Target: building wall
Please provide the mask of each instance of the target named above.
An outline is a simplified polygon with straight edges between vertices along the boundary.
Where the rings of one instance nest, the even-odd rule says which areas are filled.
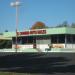
[[[36,40],[36,45],[37,43],[36,48],[37,48],[43,51],[45,51],[45,49],[49,48],[51,45],[51,39],[48,39],[44,40]]]
[[[65,44],[61,43],[62,44],[57,43],[59,44],[52,44],[52,48],[65,48]]]
[[[22,49],[33,48],[33,44],[28,44],[26,45],[17,45],[17,50],[18,49]],[[15,47],[16,49],[16,46],[14,45],[12,45],[13,50]]]
[[[66,48],[75,48],[75,44],[66,44]]]
[[[59,27],[57,28],[50,28],[46,29],[48,28],[44,29],[35,29],[35,31],[40,30],[46,30],[46,34],[34,34],[30,35],[32,34],[28,35],[18,35],[21,36],[29,36],[40,35],[44,35],[48,34],[46,35],[50,34],[48,35],[57,34],[75,34],[75,28],[65,27]],[[16,33],[14,32],[5,32],[2,34],[6,37],[16,37]],[[32,30],[25,30],[28,31],[34,31]],[[24,32],[26,31],[21,31]]]

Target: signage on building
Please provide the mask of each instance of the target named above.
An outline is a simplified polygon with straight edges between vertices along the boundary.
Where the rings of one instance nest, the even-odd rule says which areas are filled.
[[[21,35],[28,35],[39,34],[46,34],[46,30],[31,30],[31,31],[19,32],[16,34]]]
[[[55,48],[64,48],[64,45],[62,44],[53,44],[52,47]]]

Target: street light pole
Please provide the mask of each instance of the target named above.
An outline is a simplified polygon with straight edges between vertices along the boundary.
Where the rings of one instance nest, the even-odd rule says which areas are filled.
[[[16,1],[11,3],[11,7],[12,6],[16,8],[16,53],[17,51],[17,42],[18,34],[17,36],[18,28],[18,7],[20,6],[20,2],[17,0]]]
[[[17,40],[18,34],[17,36],[18,28],[18,6],[16,2],[16,53],[17,51]],[[18,0],[15,1],[18,2]]]

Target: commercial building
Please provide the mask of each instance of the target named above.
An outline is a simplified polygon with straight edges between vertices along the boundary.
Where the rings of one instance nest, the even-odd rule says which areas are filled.
[[[17,47],[18,49],[27,50],[27,51],[32,50],[33,53],[34,49],[37,51],[46,52],[44,51],[58,50],[56,51],[60,50],[64,50],[62,51],[69,50],[67,51],[71,50],[70,51],[75,49],[75,28],[67,27],[56,27],[58,28],[53,28],[41,29],[37,29],[22,31],[17,33],[18,34],[17,43]],[[9,37],[13,38],[12,39],[12,48],[13,50],[16,46],[15,47],[16,41],[16,33],[15,32],[6,32],[5,31],[4,36]]]

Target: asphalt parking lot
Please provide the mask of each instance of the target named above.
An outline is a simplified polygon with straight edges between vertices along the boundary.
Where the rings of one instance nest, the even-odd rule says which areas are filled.
[[[75,74],[75,53],[9,53],[3,54],[5,53],[0,53],[0,71],[6,72],[10,72],[23,73],[37,73],[41,74],[39,73],[44,74],[55,74],[53,75],[58,74],[56,75],[62,74],[60,75],[64,74],[62,75],[67,74]]]

